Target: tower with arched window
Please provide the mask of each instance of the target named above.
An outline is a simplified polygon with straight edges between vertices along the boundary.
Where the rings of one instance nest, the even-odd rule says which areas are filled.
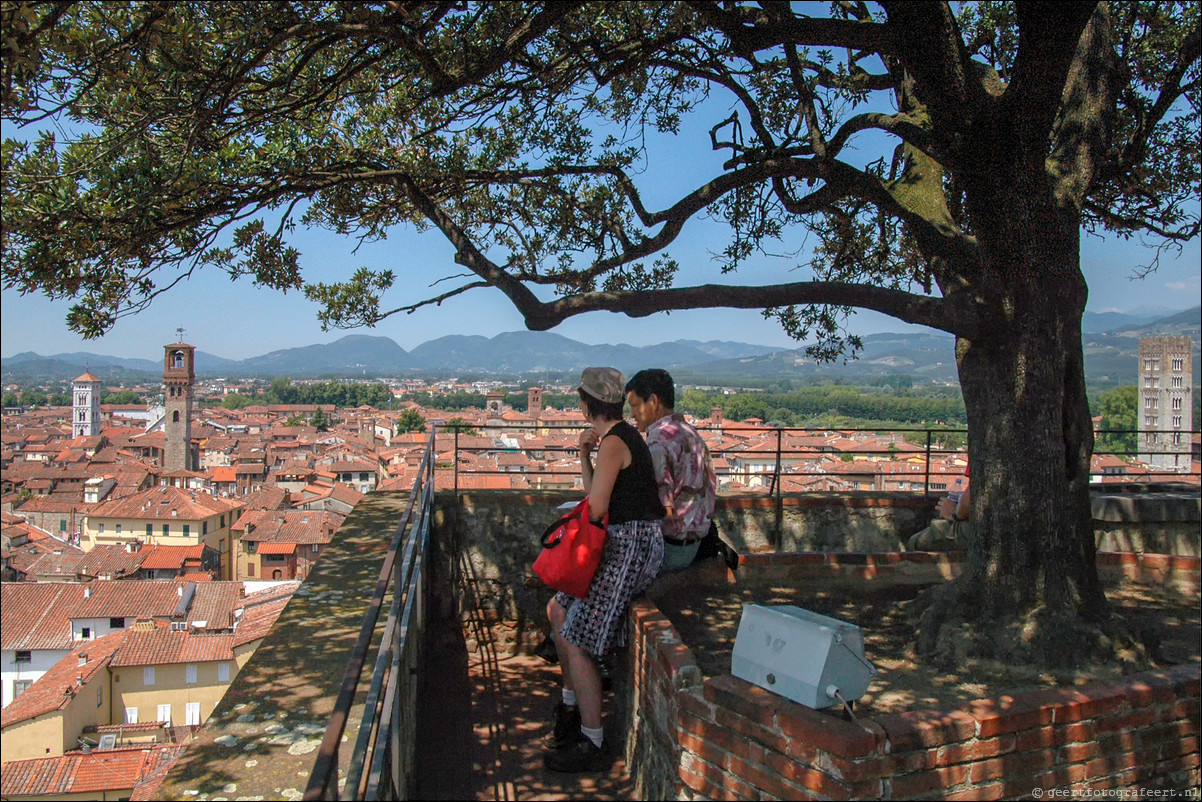
[[[102,380],[87,371],[73,380],[72,436],[77,437],[99,435],[101,426],[101,398]]]
[[[164,467],[167,471],[194,470],[191,443],[191,419],[194,382],[194,346],[178,342],[165,346],[165,359],[163,376],[165,417],[164,421],[165,447]]]

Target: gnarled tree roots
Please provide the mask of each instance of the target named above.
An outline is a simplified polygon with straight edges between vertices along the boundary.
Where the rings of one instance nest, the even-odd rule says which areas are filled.
[[[1069,604],[1054,610],[1042,602],[992,598],[982,591],[982,584],[965,576],[925,591],[916,599],[910,611],[917,633],[916,654],[921,661],[946,669],[963,667],[980,660],[1025,666],[1067,676],[1087,667],[1109,665],[1118,667],[1124,674],[1147,669],[1162,661],[1155,638],[1131,626],[1122,616],[1105,609],[1098,616],[1088,617]]]

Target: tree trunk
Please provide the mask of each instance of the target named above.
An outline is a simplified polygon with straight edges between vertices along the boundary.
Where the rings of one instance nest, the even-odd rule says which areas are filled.
[[[983,244],[990,261],[975,292],[994,313],[985,336],[957,341],[957,361],[968,421],[973,535],[963,576],[927,597],[919,627],[918,654],[941,664],[958,663],[971,656],[1030,661],[1051,666],[1071,665],[1097,656],[1107,606],[1098,581],[1088,479],[1093,438],[1085,384],[1080,327],[1088,290],[1079,268],[1079,235],[1075,217],[1047,205],[1037,210],[1028,195],[1012,214],[994,207]]]

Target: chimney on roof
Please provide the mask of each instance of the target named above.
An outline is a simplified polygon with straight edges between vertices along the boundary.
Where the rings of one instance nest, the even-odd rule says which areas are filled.
[[[86,665],[88,661],[87,653],[80,653],[78,656],[78,665],[81,666]]]
[[[83,676],[82,672],[76,674],[76,686],[82,686],[83,682]]]
[[[92,594],[92,589],[90,585],[89,586],[85,586],[84,591],[84,598],[90,598]]]

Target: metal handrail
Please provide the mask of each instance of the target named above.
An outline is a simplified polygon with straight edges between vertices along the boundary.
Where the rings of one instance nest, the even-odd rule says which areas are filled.
[[[422,563],[428,546],[434,486],[435,431],[431,433],[406,509],[392,535],[387,554],[344,675],[343,680],[303,798],[307,800],[332,799],[378,799],[382,788],[390,785],[385,796],[396,799],[404,795],[399,785],[411,782],[399,769],[401,744],[395,722],[408,701],[407,711],[414,710],[413,699],[402,699],[399,686],[416,672],[402,670],[404,662],[416,662],[416,650],[420,650],[424,600]],[[342,791],[338,786],[339,748],[362,675],[383,602],[390,590],[393,596],[376,659],[362,719]],[[417,637],[410,637],[415,615],[418,625]]]
[[[923,463],[921,494],[925,497],[932,495],[931,481],[942,474],[931,473],[931,461],[934,456],[967,453],[964,449],[936,447],[935,438],[941,434],[966,435],[967,428],[772,427],[758,430],[765,434],[775,434],[776,448],[771,452],[763,452],[764,458],[772,460],[775,468],[755,475],[765,481],[768,495],[780,499],[782,479],[785,475],[783,460],[793,454],[813,454],[808,450],[785,448],[784,436],[788,433],[807,434],[838,432],[854,434],[873,433],[907,434],[920,433],[922,442],[910,444],[920,447]],[[537,448],[520,448],[500,449],[496,446],[465,446],[460,443],[459,433],[456,429],[454,441],[454,489],[459,489],[461,475],[515,475],[514,471],[496,470],[461,469],[458,458],[459,452],[482,453],[504,450],[526,453],[534,451],[574,455],[579,451],[574,446],[550,445]],[[1171,450],[1167,443],[1142,443],[1134,449],[1122,450],[1094,448],[1094,455],[1134,456],[1151,453],[1173,454],[1182,452]],[[1138,482],[1171,481],[1182,473],[1165,469],[1150,469],[1140,473]],[[540,430],[578,431],[585,425],[565,423],[541,424],[533,427]],[[1146,434],[1167,434],[1158,430],[1099,430],[1094,434],[1127,434],[1139,437]],[[554,477],[578,475],[575,469],[537,471],[537,475]],[[839,451],[840,455],[880,455],[880,449],[848,449]],[[806,475],[817,477],[846,477],[847,473],[835,471],[807,471]],[[714,458],[748,453],[739,449],[720,449],[712,451]],[[501,430],[526,431],[532,427],[519,425],[482,427],[490,431]],[[742,471],[720,470],[718,474],[720,479],[747,475]],[[738,426],[737,422],[723,427],[698,426],[699,431],[720,431]],[[1197,429],[1179,431],[1186,437],[1199,433]],[[1102,477],[1107,473],[1091,471],[1091,476]]]

